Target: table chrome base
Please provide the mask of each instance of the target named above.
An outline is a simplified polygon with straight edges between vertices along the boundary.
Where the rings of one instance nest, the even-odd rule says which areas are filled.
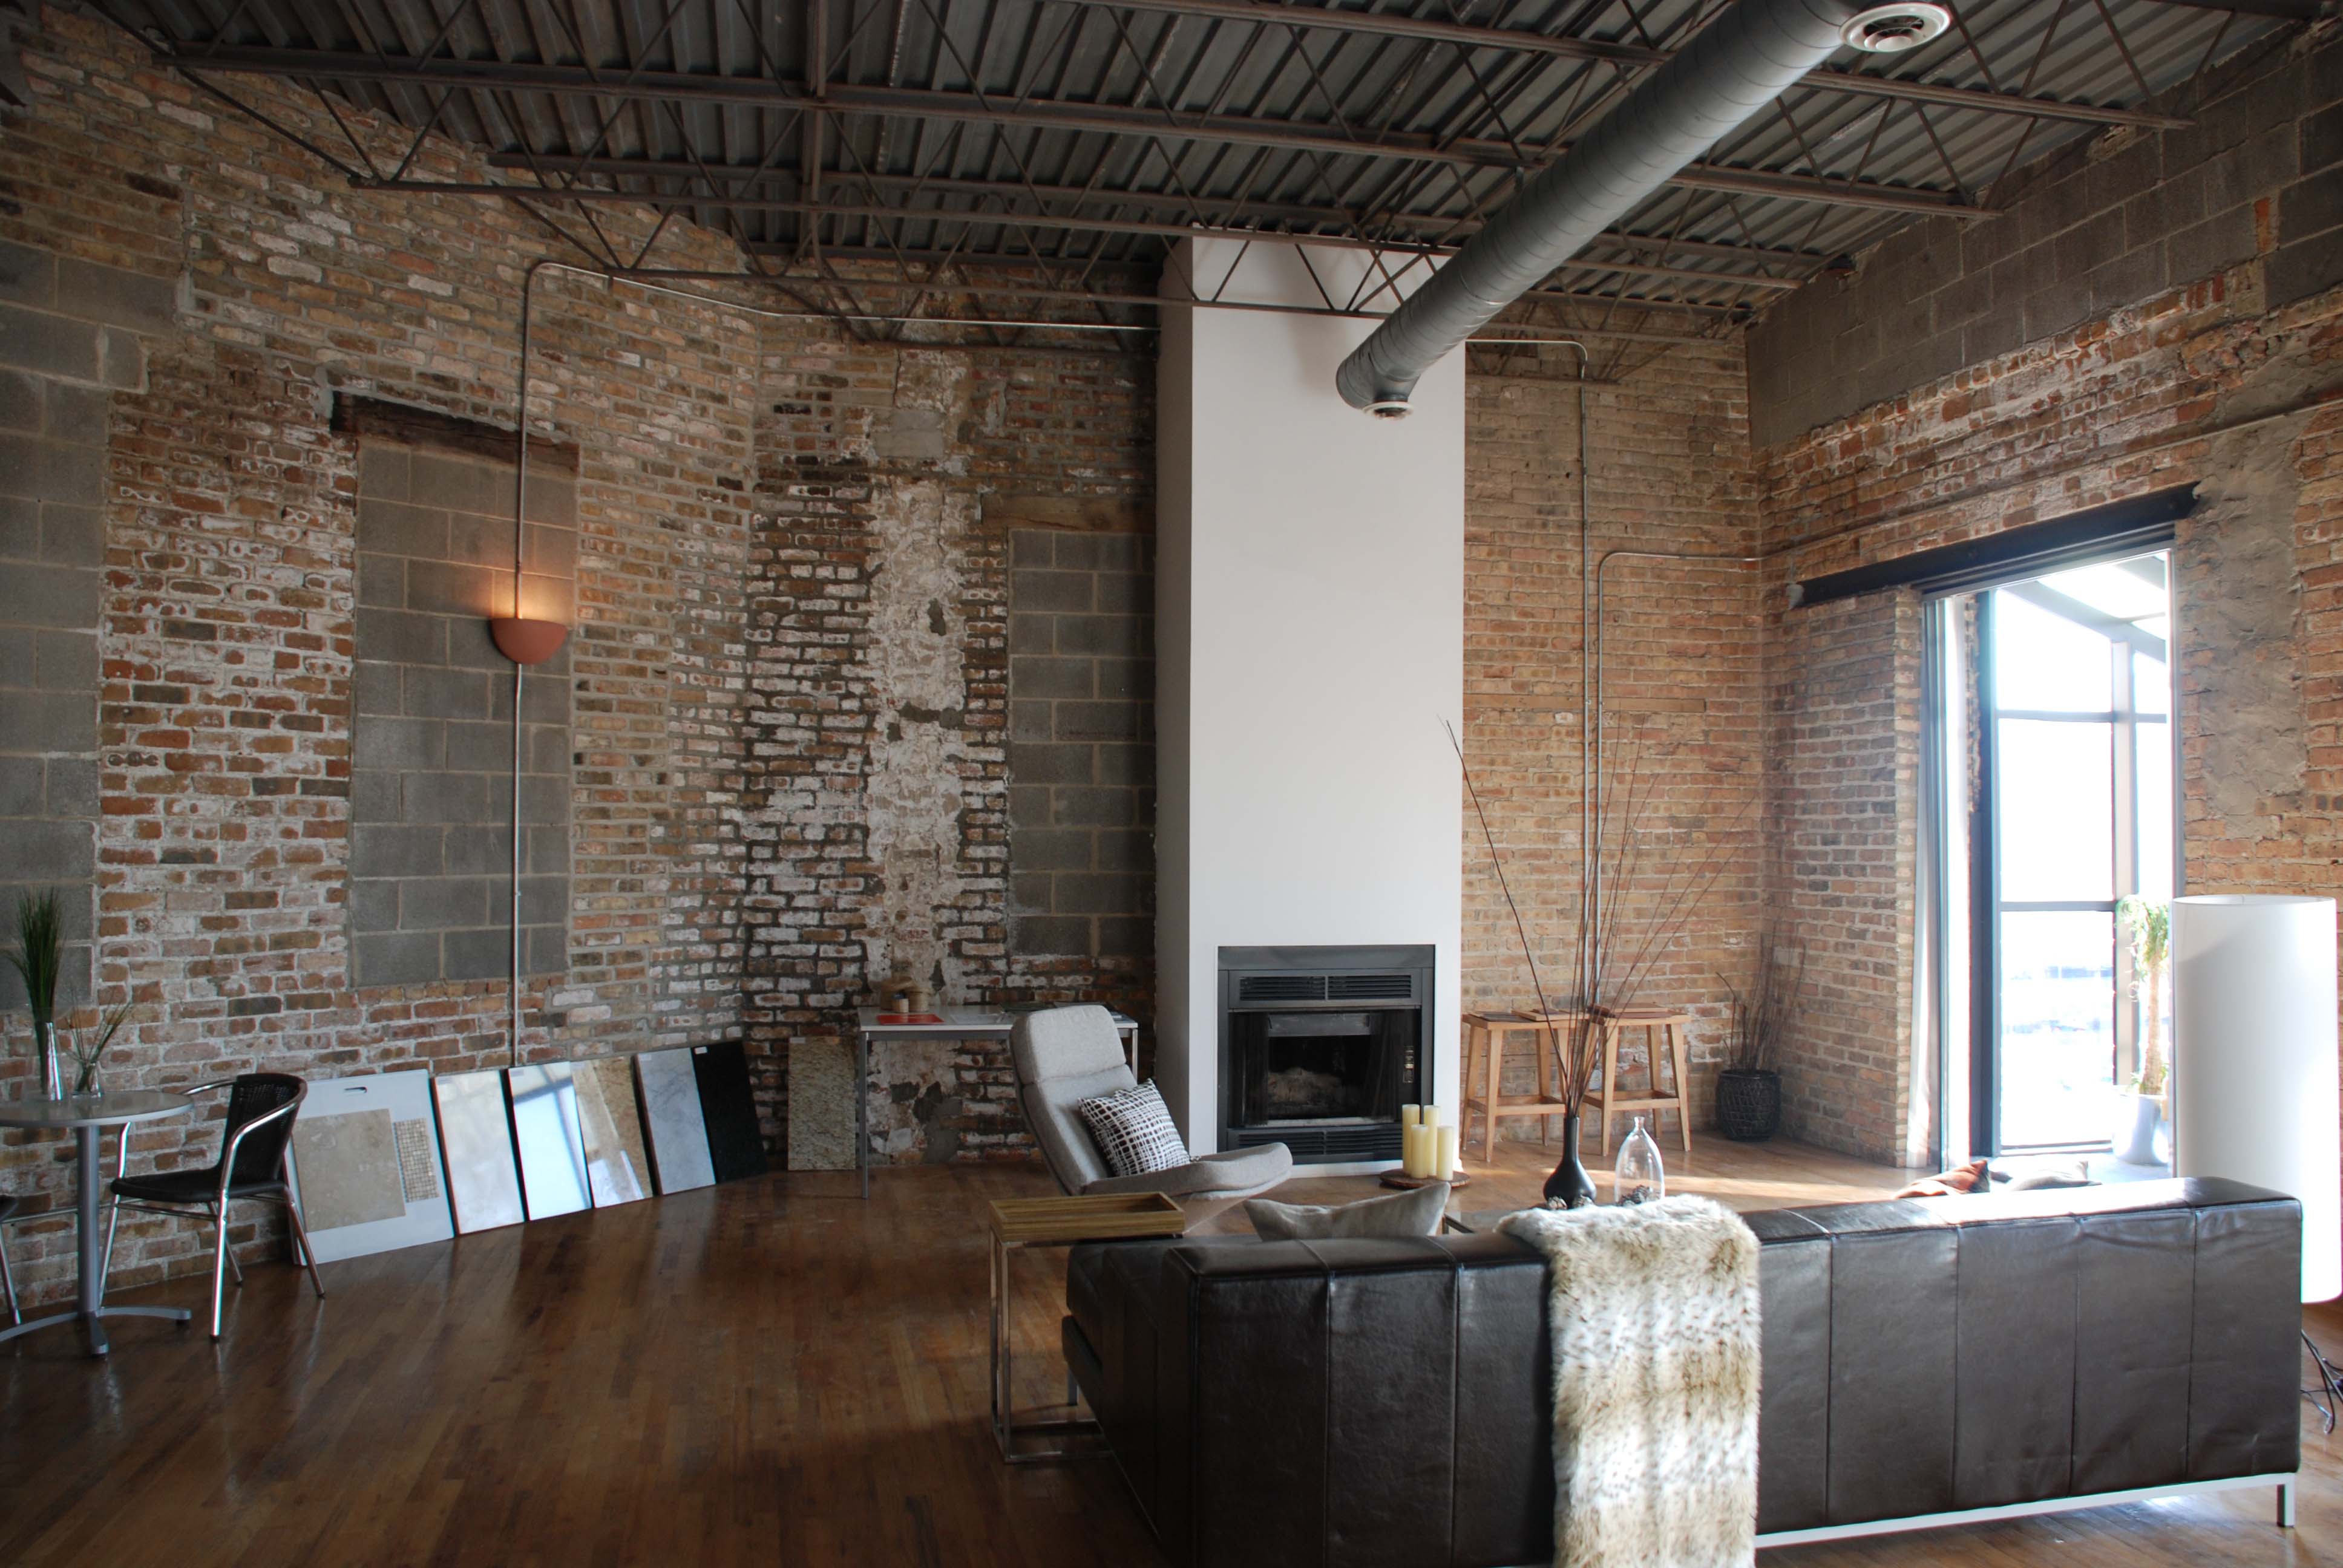
[[[150,1317],[174,1322],[185,1327],[192,1319],[192,1312],[183,1309],[139,1306],[101,1306],[91,1312],[75,1310],[34,1319],[0,1330],[0,1342],[45,1328],[78,1322],[83,1325],[90,1356],[105,1357],[111,1349],[103,1328],[103,1320],[109,1317]]]
[[[1049,1462],[1081,1458],[1111,1457],[1101,1425],[1095,1418],[1084,1416],[1023,1418],[1011,1415],[994,1418],[993,1432],[1004,1462],[1013,1465]]]

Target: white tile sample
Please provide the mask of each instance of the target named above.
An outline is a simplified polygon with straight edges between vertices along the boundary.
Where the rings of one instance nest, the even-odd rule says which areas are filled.
[[[438,1111],[447,1186],[458,1231],[469,1232],[522,1222],[525,1216],[500,1070],[484,1070],[434,1078],[431,1085]]]
[[[419,1069],[350,1078],[312,1081],[297,1118],[292,1139],[292,1177],[317,1260],[323,1263],[449,1238],[454,1234],[435,1122],[431,1074]]]
[[[642,1052],[633,1058],[659,1191],[669,1193],[713,1185],[714,1172],[691,1053],[688,1047]]]
[[[603,1208],[648,1198],[651,1191],[650,1168],[643,1136],[630,1057],[618,1056],[572,1063],[579,1123],[585,1145],[588,1182],[595,1207]]]
[[[591,1207],[571,1064],[566,1061],[508,1069],[505,1075],[528,1217],[533,1221],[581,1211]]]

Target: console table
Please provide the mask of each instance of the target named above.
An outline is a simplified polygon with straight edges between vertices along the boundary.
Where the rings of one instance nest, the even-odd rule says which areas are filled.
[[[860,1198],[868,1199],[870,1169],[868,1100],[871,1048],[875,1040],[1007,1040],[1020,1014],[995,1009],[970,1007],[942,1007],[930,1010],[940,1021],[930,1023],[881,1022],[882,1010],[869,1006],[857,1010],[856,1149]],[[1135,1078],[1137,1070],[1137,1020],[1117,1012],[1111,1015]]]

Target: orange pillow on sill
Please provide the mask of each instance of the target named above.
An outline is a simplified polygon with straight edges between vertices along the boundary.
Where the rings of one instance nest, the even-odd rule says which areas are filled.
[[[1987,1182],[1987,1160],[1979,1158],[1960,1166],[1913,1182],[1894,1195],[1896,1199],[1940,1197],[1976,1191]]]

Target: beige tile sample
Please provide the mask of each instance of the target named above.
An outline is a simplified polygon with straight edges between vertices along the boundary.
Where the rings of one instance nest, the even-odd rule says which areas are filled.
[[[392,1115],[387,1108],[297,1121],[293,1132],[296,1157],[301,1175],[304,1222],[310,1231],[319,1231],[400,1218],[407,1208]]]
[[[651,1179],[629,1057],[618,1056],[572,1064],[577,1102],[594,1207],[600,1208],[633,1201],[650,1196]]]

